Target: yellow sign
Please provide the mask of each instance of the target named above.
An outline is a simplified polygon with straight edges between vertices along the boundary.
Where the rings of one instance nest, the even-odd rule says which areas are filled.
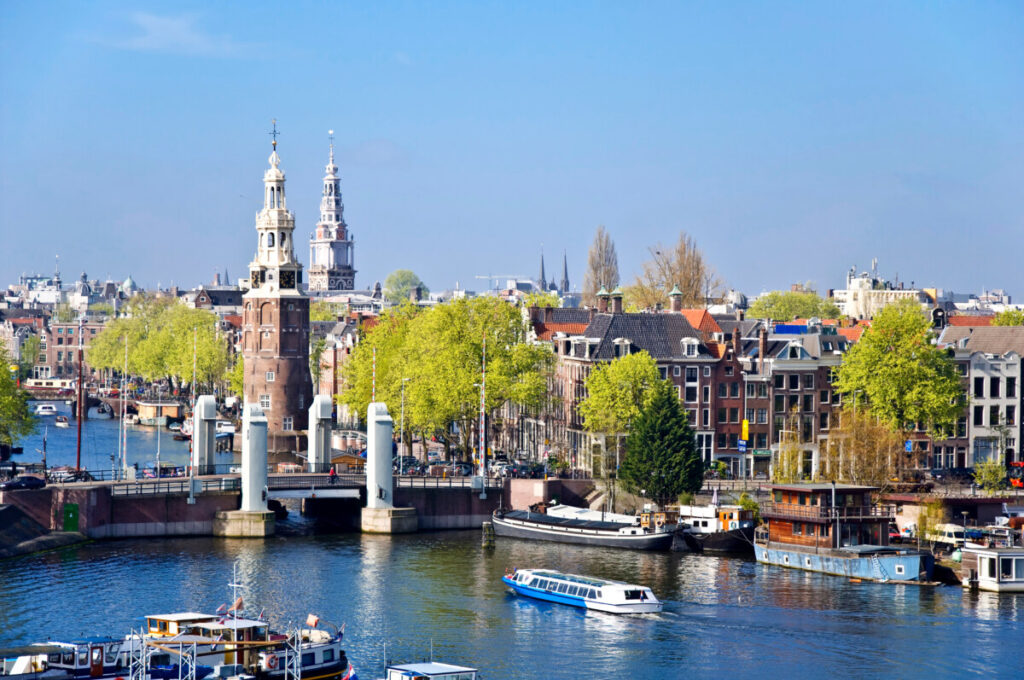
[[[745,441],[749,440],[749,421],[746,419],[742,419],[742,434],[741,439],[745,440]]]

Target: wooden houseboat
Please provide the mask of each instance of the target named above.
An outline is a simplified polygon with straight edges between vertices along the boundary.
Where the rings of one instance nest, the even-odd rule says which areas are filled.
[[[765,524],[755,532],[754,550],[757,562],[873,581],[931,581],[935,558],[928,552],[889,545],[888,524],[894,520],[894,507],[871,505],[871,495],[877,488],[865,486],[817,483],[771,485],[771,501],[762,504],[761,514]]]
[[[140,401],[135,404],[138,412],[138,423],[143,425],[158,426],[165,426],[170,422],[183,420],[184,412],[182,404],[172,401]]]
[[[968,546],[962,549],[962,564],[965,576],[962,582],[965,587],[994,592],[1024,592],[1024,548],[1018,547],[998,548],[994,547],[986,548]]]

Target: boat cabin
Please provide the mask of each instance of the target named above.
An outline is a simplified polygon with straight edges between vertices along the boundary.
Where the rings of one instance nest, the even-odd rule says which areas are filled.
[[[871,504],[871,494],[878,488],[856,485],[819,483],[815,484],[779,484],[770,486],[771,501],[762,504],[761,514],[767,525],[767,541],[787,544],[826,548],[840,548],[864,545],[888,546],[888,526],[895,516],[893,506],[876,506]]]
[[[138,416],[141,422],[149,424],[159,424],[164,425],[170,420],[177,420],[183,418],[183,407],[180,403],[171,401],[151,402],[138,401],[136,405]]]
[[[1024,592],[1024,548],[1019,547],[1005,548],[983,548],[965,547],[962,551],[962,563],[965,575],[963,582],[965,587],[977,587],[981,590],[996,592]]]
[[[76,677],[100,678],[115,673],[119,673],[128,668],[129,662],[127,651],[123,639],[103,638],[96,637],[70,642],[54,641],[40,645],[39,649],[45,649],[47,654],[45,664],[47,669],[65,671]]]
[[[476,669],[437,662],[418,663],[395,665],[390,665],[386,667],[384,680],[476,680],[478,671]]]
[[[679,518],[698,533],[711,533],[753,527],[754,522],[753,510],[746,510],[737,505],[720,505],[711,504],[702,506],[686,505],[679,506]]]
[[[651,510],[645,508],[640,515],[640,526],[650,531],[656,531],[666,527],[670,527],[676,525],[678,521],[678,512],[667,510]]]

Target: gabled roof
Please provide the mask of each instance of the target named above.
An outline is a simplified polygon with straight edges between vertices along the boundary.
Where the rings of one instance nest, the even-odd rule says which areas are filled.
[[[971,351],[1002,355],[1012,351],[1020,355],[1024,355],[1024,326],[1002,326],[958,327],[948,326],[942,333],[938,342],[939,346],[953,346]],[[966,341],[961,344],[962,339]]]
[[[534,330],[539,340],[546,341],[551,340],[556,333],[563,333],[567,335],[583,335],[588,325],[587,323],[560,323],[548,324],[541,322],[534,324]]]
[[[628,339],[633,346],[633,351],[646,350],[656,361],[683,357],[682,339],[691,338],[700,342],[701,336],[690,324],[683,315],[671,314],[627,313],[616,314],[598,313],[582,334],[589,338],[599,340],[596,351],[591,354],[592,359],[609,360],[616,358],[614,340],[618,338]]]
[[[710,340],[714,333],[722,333],[723,330],[710,313],[705,309],[683,309],[680,313],[685,317],[691,326],[701,332],[706,340]]]
[[[867,327],[858,325],[850,328],[838,328],[837,332],[842,336],[852,343],[853,342],[858,342]]]

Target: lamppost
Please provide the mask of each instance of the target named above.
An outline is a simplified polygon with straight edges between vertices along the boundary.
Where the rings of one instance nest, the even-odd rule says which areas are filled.
[[[966,523],[967,519],[968,511],[962,511],[961,513],[963,520],[963,546],[961,547],[966,547]]]
[[[402,378],[401,399],[401,410],[400,431],[399,435],[400,439],[399,453],[400,467],[400,476],[404,476],[404,431],[405,389],[405,385],[411,378]]]

